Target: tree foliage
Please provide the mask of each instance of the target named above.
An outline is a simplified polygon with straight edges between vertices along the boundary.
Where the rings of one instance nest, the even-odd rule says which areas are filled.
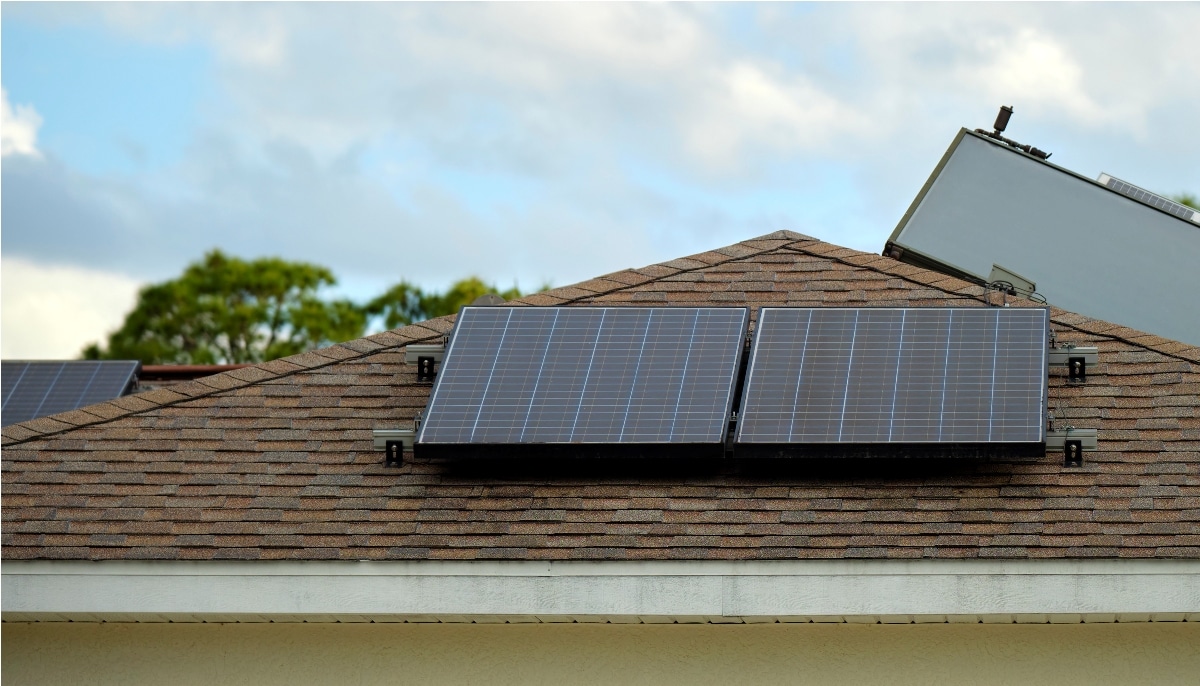
[[[462,307],[487,294],[494,293],[507,300],[521,297],[521,292],[515,287],[500,292],[494,285],[487,284],[476,277],[469,277],[455,283],[444,293],[424,293],[417,287],[403,280],[367,304],[366,309],[370,315],[383,317],[386,328],[393,328],[444,315],[457,313]]]
[[[110,335],[107,348],[91,345],[83,353],[89,359],[136,359],[151,363],[203,364],[261,362],[361,335],[367,316],[354,303],[344,300],[325,301],[318,297],[320,289],[337,284],[328,268],[269,257],[248,262],[214,249],[199,262],[189,265],[179,278],[143,288],[133,311],[129,313],[120,329]]]
[[[313,264],[270,258],[245,261],[214,250],[186,268],[181,277],[143,288],[121,327],[109,335],[106,348],[94,343],[83,350],[84,359],[137,359],[146,364],[213,364],[262,362],[363,336],[369,321],[379,317],[388,329],[455,312],[484,294],[497,293],[507,300],[522,296],[516,287],[501,292],[474,276],[458,281],[443,293],[427,292],[403,280],[363,306],[346,299],[324,299],[320,291],[337,284],[331,270]]]
[[[1200,204],[1198,204],[1198,200],[1196,195],[1188,193],[1181,193],[1171,198],[1172,200],[1186,206],[1196,210],[1200,210]]]

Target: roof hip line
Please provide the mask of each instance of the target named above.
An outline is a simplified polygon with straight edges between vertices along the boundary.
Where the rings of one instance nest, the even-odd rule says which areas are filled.
[[[106,418],[97,417],[97,421],[78,424],[17,439],[5,439],[2,446],[7,447],[19,445],[30,441],[51,437],[77,429],[98,426],[115,421],[183,403],[254,385],[266,381],[285,378],[301,372],[307,372],[332,365],[360,359],[390,350],[402,348],[410,344],[431,341],[442,337],[446,334],[436,333],[432,335],[386,346],[338,359],[328,358],[328,362],[308,367],[300,367],[277,374],[269,378],[258,379],[222,388],[214,388],[209,392],[157,403],[150,407],[136,410],[130,410],[125,413]],[[257,365],[253,365],[249,368],[262,368]],[[318,355],[318,351],[309,351]],[[285,361],[287,358],[278,358]]]
[[[138,410],[133,410],[107,418],[100,418],[96,421],[61,428],[16,439],[5,438],[3,446],[19,445],[36,439],[52,437],[75,429],[101,425],[117,420],[196,399],[208,397],[226,391],[246,387],[264,380],[260,379],[221,389],[214,388],[211,392],[155,404],[151,407]],[[403,347],[409,344],[432,340],[445,334],[438,334],[384,347],[337,360],[330,359],[329,363],[287,371],[271,378],[284,378],[298,372],[321,368],[332,364],[362,358],[386,350]],[[760,250],[746,255],[729,257],[729,259],[687,269],[679,269],[675,274],[691,272],[710,268],[717,265],[753,258],[775,251],[792,244],[786,244]],[[660,280],[665,277],[654,277],[642,282],[563,300],[558,306],[582,302],[600,295],[620,292]],[[523,298],[512,302],[528,306],[532,306],[521,302]]]

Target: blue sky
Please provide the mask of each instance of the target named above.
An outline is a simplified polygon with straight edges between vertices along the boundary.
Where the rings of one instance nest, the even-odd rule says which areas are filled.
[[[472,273],[506,286],[564,285],[615,270],[668,260],[783,228],[876,253],[960,127],[989,127],[1001,103],[1016,107],[1007,135],[1055,153],[1051,161],[1092,178],[1104,171],[1160,193],[1200,192],[1200,142],[1193,129],[1200,107],[1198,4],[630,4],[4,3],[1,44],[3,93],[3,357],[68,356],[117,325],[139,285],[172,277],[213,246],[247,258],[273,254],[330,266],[341,279],[340,292],[364,299],[402,278],[436,289]]]
[[[182,159],[190,136],[200,121],[200,103],[219,94],[212,81],[212,53],[196,44],[165,47],[140,44],[92,27],[72,25],[57,27],[7,17],[3,24],[4,87],[20,101],[35,103],[44,121],[38,135],[40,146],[80,172],[97,175],[128,174],[161,167]]]

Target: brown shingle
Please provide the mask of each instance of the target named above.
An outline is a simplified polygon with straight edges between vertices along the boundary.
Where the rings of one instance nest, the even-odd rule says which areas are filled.
[[[402,353],[405,343],[441,339],[454,318],[444,318],[171,388],[171,394],[142,395],[4,429],[4,557],[10,559],[694,559],[1061,557],[1200,557],[1200,349],[1056,309],[1051,314],[1060,339],[1100,348],[1100,361],[1085,384],[1071,384],[1056,370],[1050,375],[1050,399],[1061,420],[1100,430],[1101,451],[1086,454],[1083,469],[1065,469],[1058,454],[1026,463],[971,463],[937,471],[869,465],[844,474],[822,474],[796,463],[748,467],[732,462],[701,471],[692,466],[548,472],[526,466],[476,471],[409,459],[401,469],[387,469],[371,444],[371,428],[408,425],[427,400],[430,384],[418,384]],[[979,287],[882,257],[825,244],[798,234],[779,232],[743,243],[530,296],[514,304],[537,307],[568,302],[617,304],[777,304],[922,305],[985,306]]]

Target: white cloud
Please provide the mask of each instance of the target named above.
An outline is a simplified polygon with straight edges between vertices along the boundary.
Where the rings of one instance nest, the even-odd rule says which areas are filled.
[[[19,104],[14,109],[10,104],[6,89],[0,88],[0,147],[0,156],[21,155],[40,157],[41,154],[37,147],[37,134],[43,119],[32,106]]]
[[[980,84],[991,100],[998,102],[1022,101],[1044,109],[1057,110],[1085,126],[1093,126],[1125,122],[1139,129],[1142,120],[1136,108],[1124,103],[1113,103],[1103,106],[1085,88],[1083,67],[1064,43],[1036,29],[1025,27],[1002,36],[994,36],[984,39],[981,46],[987,57],[986,62],[965,68],[959,76],[963,84]]]
[[[730,44],[711,8],[669,4],[611,3],[420,5],[371,3],[343,5],[300,4],[163,6],[102,5],[100,10],[111,24],[145,41],[156,41],[185,24],[192,39],[213,47],[222,84],[231,98],[242,130],[252,136],[300,141],[321,160],[330,160],[354,145],[390,136],[426,149],[450,166],[482,166],[520,174],[559,175],[555,162],[534,157],[580,158],[580,148],[626,149],[667,162],[680,173],[734,175],[749,156],[778,158],[833,145],[862,118],[821,84]]]
[[[828,152],[839,138],[868,130],[866,118],[851,106],[824,92],[803,76],[770,75],[764,68],[750,62],[738,62],[717,72],[712,80],[714,87],[687,126],[686,135],[687,146],[694,156],[705,161],[713,169],[738,169],[743,157],[756,156],[805,153],[815,151]]]
[[[1017,107],[1009,136],[1056,153],[1054,160],[1088,176],[1104,169],[1165,192],[1197,189],[1195,119],[1200,49],[1186,28],[1200,19],[1197,6],[926,4],[709,5],[609,3],[543,4],[96,3],[53,10],[81,25],[107,25],[125,38],[155,45],[201,44],[211,52],[213,89],[186,157],[173,167],[118,177],[87,176],[47,158],[4,159],[5,211],[5,251],[166,278],[215,245],[246,257],[271,253],[326,264],[367,289],[403,278],[438,287],[471,272],[529,287],[545,276],[559,283],[725,244],[777,228],[792,228],[860,249],[878,250],[960,126],[988,126],[1002,103]],[[39,3],[15,4],[18,15],[50,11]]]
[[[140,283],[124,275],[75,267],[46,265],[22,258],[4,255],[0,260],[0,356],[6,359],[76,359],[85,345],[92,342],[103,342],[109,332],[119,327],[128,311],[132,309]]]
[[[946,114],[974,107],[995,111],[1002,103],[1016,106],[1019,120],[1028,122],[1031,115],[1086,131],[1142,138],[1155,112],[1176,102],[1196,103],[1196,88],[1184,85],[1200,76],[1200,44],[1186,28],[1200,21],[1197,5],[1144,3],[1119,5],[964,3],[852,4],[787,20],[772,13],[765,27],[775,41],[797,41],[799,33],[814,37],[796,49],[818,66],[832,47],[848,46],[855,67],[851,73],[830,73],[844,84],[836,91],[863,110],[870,110],[878,126],[893,127],[900,121],[909,129],[915,117],[945,118]]]
[[[269,8],[264,8],[269,13],[259,21],[240,26],[227,24],[213,36],[220,52],[232,61],[247,66],[270,69],[278,67],[286,60],[288,51],[287,29]]]

